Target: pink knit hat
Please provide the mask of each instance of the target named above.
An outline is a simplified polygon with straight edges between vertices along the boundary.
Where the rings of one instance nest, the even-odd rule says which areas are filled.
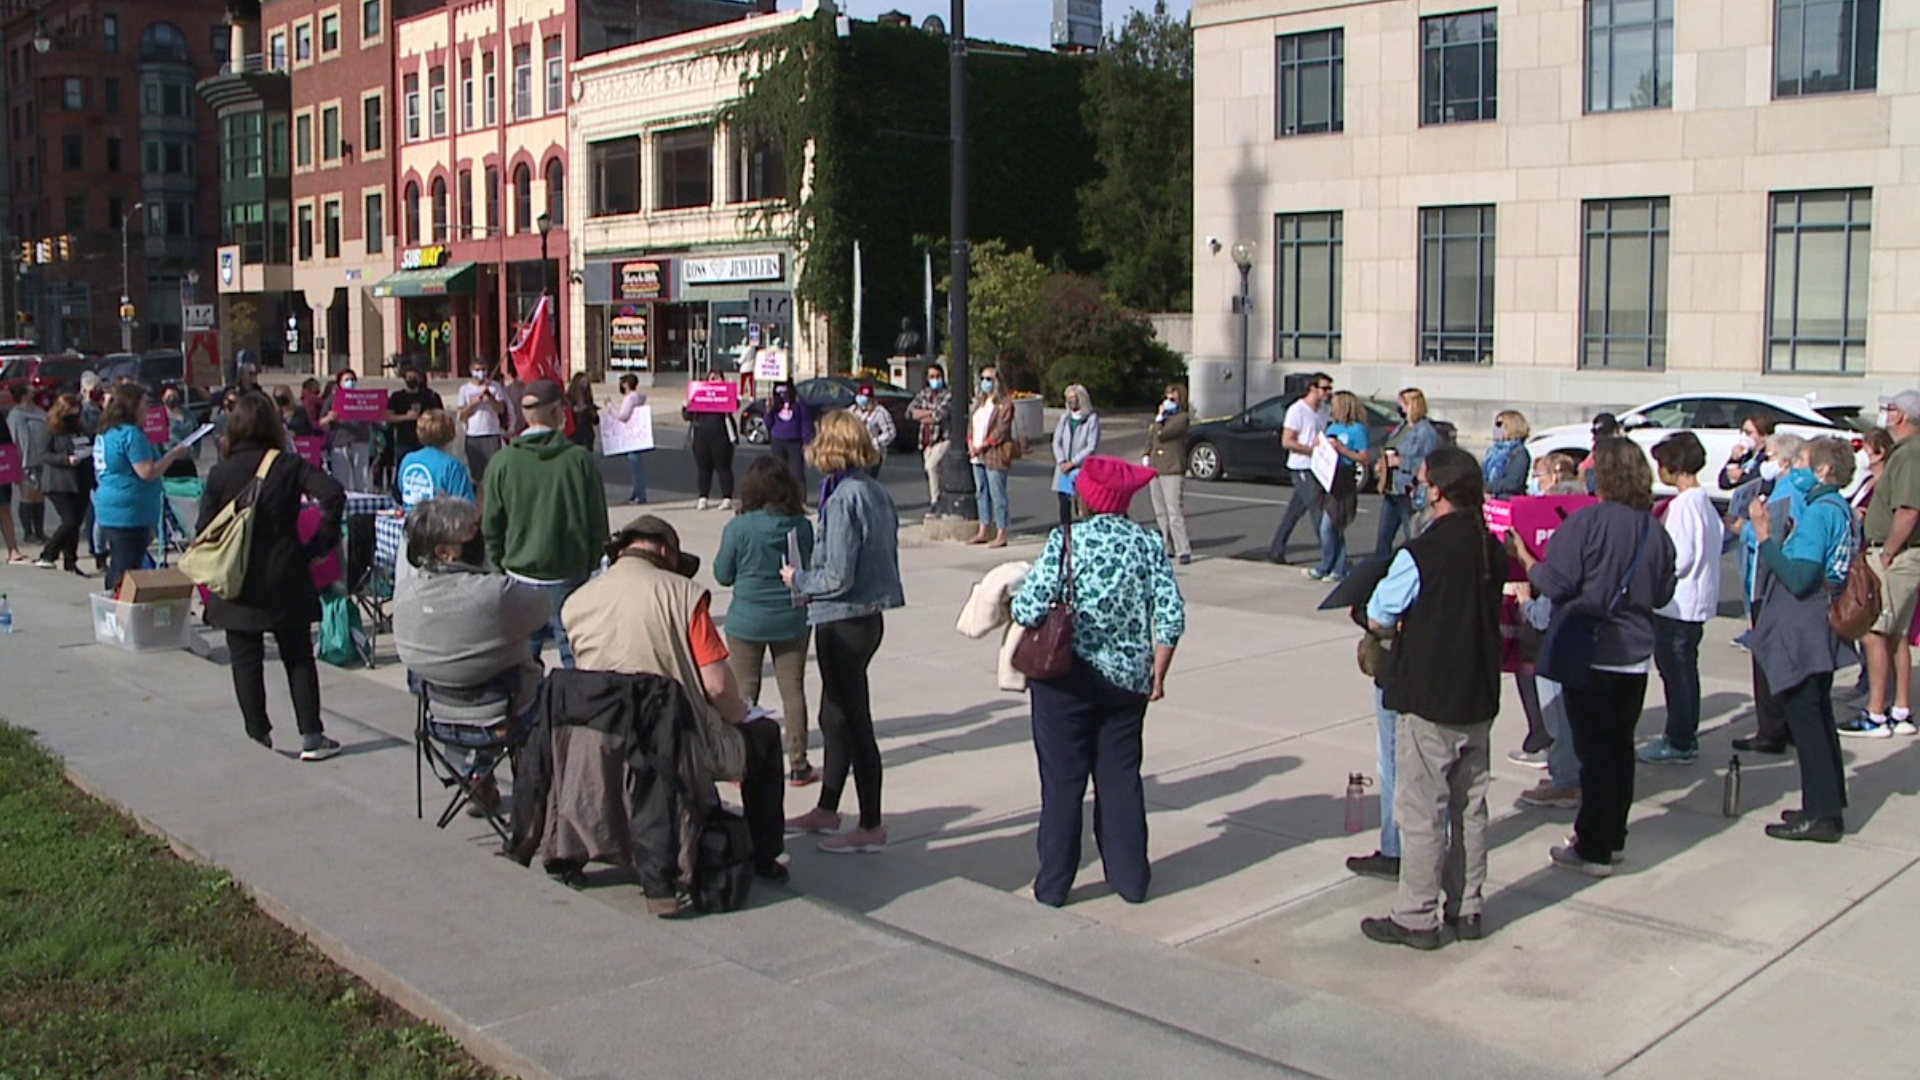
[[[1084,462],[1075,481],[1075,489],[1093,513],[1126,514],[1133,496],[1152,481],[1155,475],[1154,470],[1111,456],[1092,456]]]

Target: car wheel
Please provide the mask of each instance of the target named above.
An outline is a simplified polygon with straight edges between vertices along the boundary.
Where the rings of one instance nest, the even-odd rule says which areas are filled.
[[[1194,444],[1190,449],[1189,456],[1188,475],[1197,480],[1212,481],[1219,479],[1224,473],[1224,462],[1216,446],[1208,441]]]
[[[770,441],[770,434],[763,418],[756,416],[748,416],[740,424],[742,435],[745,441],[753,445],[762,446],[768,445]]]

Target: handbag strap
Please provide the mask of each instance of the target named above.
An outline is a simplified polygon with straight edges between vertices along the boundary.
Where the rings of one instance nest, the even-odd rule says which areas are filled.
[[[1070,609],[1073,605],[1074,591],[1071,560],[1071,523],[1063,524],[1063,540],[1061,556],[1061,571],[1065,603]]]
[[[1629,565],[1614,596],[1607,609],[1605,614],[1609,619],[1614,615],[1629,592],[1631,581],[1639,566],[1647,538],[1651,530],[1654,518],[1648,513]]]

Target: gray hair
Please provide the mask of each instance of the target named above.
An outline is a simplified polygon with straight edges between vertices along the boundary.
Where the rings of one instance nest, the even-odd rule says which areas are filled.
[[[1807,442],[1803,451],[1809,460],[1809,466],[1817,471],[1823,465],[1830,469],[1828,481],[1843,489],[1850,484],[1856,470],[1857,458],[1850,442],[1836,437],[1820,437]]]
[[[417,504],[410,512],[406,523],[407,559],[412,566],[423,568],[444,562],[436,554],[441,546],[461,546],[474,535],[479,526],[480,514],[474,503],[459,497],[436,497]]]
[[[1090,415],[1095,411],[1090,395],[1082,384],[1077,383],[1067,386],[1063,394],[1063,404],[1067,395],[1073,395],[1078,397],[1081,403],[1083,412]]]
[[[1768,445],[1771,457],[1787,468],[1791,468],[1806,445],[1806,440],[1800,436],[1783,432],[1777,432],[1769,437]]]

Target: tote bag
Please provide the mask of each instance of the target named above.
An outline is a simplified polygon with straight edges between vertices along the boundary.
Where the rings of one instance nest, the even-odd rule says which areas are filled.
[[[181,572],[222,599],[232,599],[240,593],[246,577],[254,517],[254,505],[265,477],[279,455],[278,450],[269,450],[263,456],[254,476],[243,490],[216,514],[178,562]]]

